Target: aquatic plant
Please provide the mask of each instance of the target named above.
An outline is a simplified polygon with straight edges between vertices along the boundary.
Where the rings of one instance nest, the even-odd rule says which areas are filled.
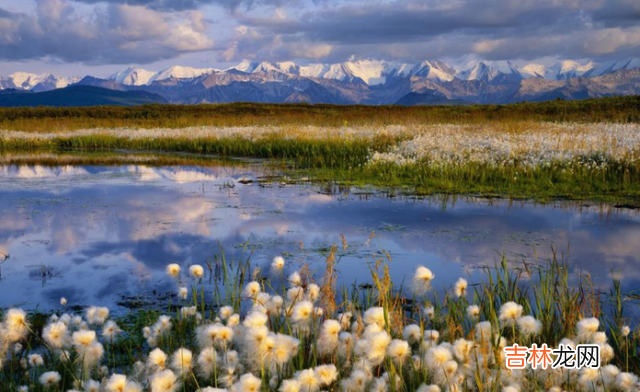
[[[280,391],[540,391],[640,391],[637,374],[640,370],[640,332],[623,316],[622,293],[614,290],[611,297],[616,305],[609,314],[591,287],[583,285],[569,287],[567,266],[554,260],[547,265],[519,270],[511,268],[505,259],[493,266],[487,266],[485,278],[471,284],[461,277],[442,299],[432,285],[438,284],[433,273],[424,265],[415,270],[409,295],[390,281],[388,260],[377,260],[370,266],[373,285],[335,289],[334,266],[338,247],[332,247],[320,288],[308,269],[292,270],[284,258],[277,256],[264,272],[252,268],[248,260],[227,260],[222,251],[214,260],[221,276],[208,283],[204,267],[169,265],[166,272],[180,290],[190,288],[190,297],[180,295],[177,304],[167,304],[166,312],[146,311],[115,320],[107,308],[92,305],[81,314],[66,312],[49,315],[46,320],[18,309],[7,310],[0,325],[0,391],[172,392],[183,391]],[[506,369],[503,347],[515,343],[526,345],[546,343],[552,347],[590,343],[600,346],[600,369]],[[205,285],[214,288],[213,297],[205,294]],[[191,274],[180,274],[186,267]]]

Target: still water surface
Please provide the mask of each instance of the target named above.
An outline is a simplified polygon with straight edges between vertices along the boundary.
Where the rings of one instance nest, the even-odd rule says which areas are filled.
[[[613,274],[621,274],[623,290],[640,288],[640,215],[636,210],[558,203],[544,206],[526,202],[511,203],[503,200],[390,197],[354,189],[349,192],[330,192],[313,185],[286,185],[256,181],[262,176],[260,166],[154,167],[139,165],[107,166],[0,166],[0,307],[16,306],[44,309],[59,309],[59,298],[65,296],[71,305],[104,305],[124,311],[123,297],[154,297],[154,292],[173,292],[176,286],[164,273],[167,263],[203,264],[219,251],[218,240],[229,258],[240,258],[241,244],[248,241],[254,265],[266,264],[276,255],[285,254],[290,269],[308,262],[312,270],[321,275],[327,249],[344,235],[350,247],[340,253],[338,266],[340,283],[370,282],[368,265],[385,250],[392,256],[391,275],[395,282],[408,281],[417,264],[426,265],[436,273],[435,287],[446,288],[461,276],[478,277],[477,266],[495,263],[501,252],[514,261],[550,258],[552,246],[566,259],[574,273],[588,272],[602,291],[609,291]]]

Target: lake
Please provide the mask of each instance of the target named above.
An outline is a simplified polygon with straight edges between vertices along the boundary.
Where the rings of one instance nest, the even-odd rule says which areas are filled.
[[[307,183],[287,184],[270,177],[260,164],[228,164],[223,162],[217,165],[156,167],[144,165],[97,166],[79,165],[50,166],[32,165],[0,165],[0,307],[16,306],[45,310],[58,309],[60,297],[66,297],[71,305],[104,305],[123,312],[132,298],[154,298],[159,293],[175,292],[176,283],[165,275],[166,264],[174,262],[187,266],[194,263],[204,265],[223,249],[228,259],[250,255],[253,265],[267,265],[275,255],[284,255],[291,270],[308,262],[311,270],[321,276],[329,247],[339,245],[339,282],[345,284],[370,282],[369,265],[388,252],[392,260],[391,276],[397,284],[410,279],[417,265],[427,265],[435,274],[435,288],[446,289],[459,277],[476,277],[480,266],[494,264],[504,254],[515,266],[550,259],[553,250],[570,265],[575,280],[585,271],[603,292],[609,292],[613,275],[621,274],[623,291],[640,287],[640,214],[635,210],[597,204],[559,202],[543,205],[529,202],[467,197],[431,197],[395,196],[367,189],[337,189]],[[348,246],[342,247],[342,234]]]

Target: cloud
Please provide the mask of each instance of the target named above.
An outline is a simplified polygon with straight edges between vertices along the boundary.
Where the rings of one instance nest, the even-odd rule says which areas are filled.
[[[247,10],[251,9],[257,6],[281,6],[285,4],[298,4],[303,1],[297,0],[76,0],[74,1],[90,4],[98,4],[102,3],[115,4],[121,4],[137,6],[144,6],[154,10],[171,11],[194,10],[206,5],[214,4],[222,6],[230,10],[235,10],[242,7]]]
[[[39,59],[49,59],[90,64],[106,64],[147,63],[163,59],[174,58],[184,53],[203,51],[213,48],[214,42],[208,35],[211,26],[200,11],[187,11],[176,13],[163,13],[141,6],[118,4],[111,4],[104,7],[94,7],[89,13],[82,13],[67,0],[38,0],[34,14],[14,13],[0,10],[0,59],[9,61]]]
[[[395,59],[414,60],[437,57],[457,57],[472,54],[489,59],[531,59],[543,57],[610,57],[631,55],[640,48],[637,31],[640,26],[640,3],[635,0],[482,0],[427,1],[397,0],[384,2],[366,2],[351,1],[294,12],[291,17],[270,16],[249,12],[236,14],[236,18],[251,34],[234,36],[232,44],[236,59],[256,55],[256,48],[269,56],[299,56],[305,58],[319,57],[317,51],[306,53],[294,50],[292,43],[299,42],[307,46],[324,45],[332,47],[323,54],[328,61],[340,61],[354,54],[358,57],[377,57],[390,56]]]

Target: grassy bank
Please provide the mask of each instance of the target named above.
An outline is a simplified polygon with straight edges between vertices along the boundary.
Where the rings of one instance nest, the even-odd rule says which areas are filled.
[[[0,342],[0,392],[17,391],[22,385],[32,391],[125,391],[129,392],[258,391],[441,391],[638,391],[640,331],[627,312],[628,301],[615,280],[613,292],[602,295],[583,278],[577,287],[571,287],[567,266],[554,260],[542,265],[524,264],[513,270],[505,260],[484,270],[484,278],[470,283],[461,278],[443,294],[436,294],[437,281],[429,269],[421,266],[402,286],[390,281],[388,272],[394,262],[381,258],[370,265],[372,285],[346,286],[336,282],[336,264],[348,244],[343,242],[342,249],[334,246],[327,258],[324,276],[311,276],[306,268],[296,271],[282,257],[256,271],[248,260],[227,260],[222,252],[206,266],[168,265],[168,279],[177,293],[167,301],[165,311],[141,311],[122,318],[110,319],[107,308],[91,307],[78,315],[63,312],[68,305],[62,302],[61,311],[53,316],[29,315],[17,309],[5,311]],[[507,370],[503,348],[515,343],[526,346],[545,343],[552,347],[590,343],[600,345],[601,368]]]
[[[360,126],[415,125],[452,123],[456,124],[515,123],[532,121],[541,122],[577,122],[586,123],[609,122],[623,123],[640,122],[640,97],[616,97],[611,98],[571,101],[558,101],[504,105],[399,107],[395,106],[347,106],[292,104],[262,104],[244,103],[188,106],[176,105],[152,105],[133,107],[59,108],[0,108],[0,129],[38,132],[65,131],[92,128],[181,128],[195,126],[224,127],[277,126],[320,126],[327,127]]]
[[[458,193],[546,200],[555,198],[602,200],[636,204],[640,199],[640,126],[636,124],[522,122],[512,123],[412,125],[326,127],[294,125],[283,126],[156,128],[79,129],[74,131],[42,132],[0,131],[0,150],[6,153],[44,150],[81,152],[90,160],[88,153],[124,150],[173,152],[209,156],[261,158],[284,169],[285,174],[293,178],[307,177],[320,181],[337,181],[342,184],[396,187],[423,194],[442,193]]]

